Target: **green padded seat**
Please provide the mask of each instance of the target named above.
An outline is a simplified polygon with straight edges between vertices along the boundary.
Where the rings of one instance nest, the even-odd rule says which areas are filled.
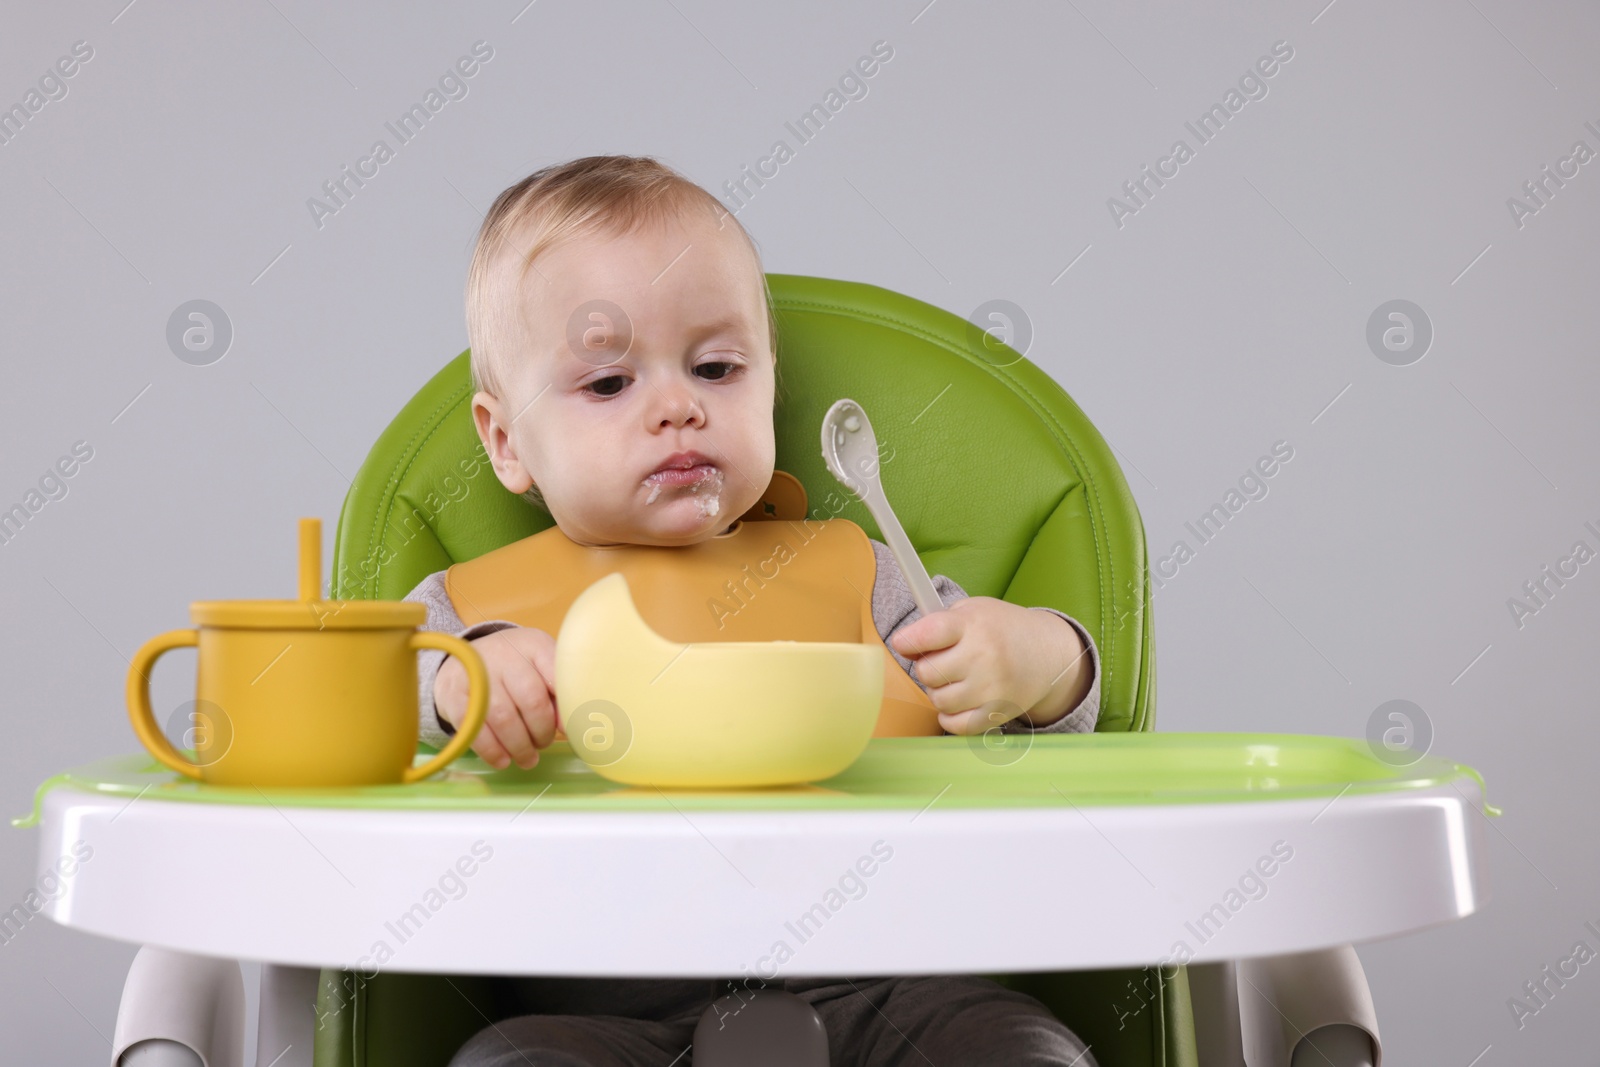
[[[1064,610],[1082,622],[1097,641],[1102,663],[1100,731],[1153,730],[1155,680],[1146,546],[1139,511],[1109,447],[1077,405],[1050,376],[954,314],[874,285],[775,273],[768,276],[778,324],[777,465],[805,484],[813,517],[847,517],[882,541],[871,515],[827,473],[818,446],[821,417],[834,400],[849,395],[869,413],[882,448],[881,476],[888,496],[929,572],[949,575],[969,593]],[[337,597],[400,599],[428,574],[547,528],[551,517],[497,483],[473,428],[468,353],[460,354],[424,385],[379,438],[354,481],[339,517],[333,566]],[[382,973],[372,979],[324,970],[319,992],[315,1067],[445,1067],[453,1052],[483,1025],[520,1012],[508,984],[496,978]],[[1090,1045],[1101,1067],[1196,1067],[1195,1040],[1186,972],[1179,967],[991,976],[1040,999]]]

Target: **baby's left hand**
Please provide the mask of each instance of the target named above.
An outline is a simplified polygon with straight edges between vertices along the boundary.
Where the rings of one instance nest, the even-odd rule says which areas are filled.
[[[914,662],[916,673],[938,711],[941,727],[952,734],[980,734],[1022,715],[1035,728],[1056,722],[1083,699],[1092,683],[1092,664],[1075,629],[1050,612],[1032,610],[993,597],[975,596],[955,602],[948,609],[921,618],[890,636],[894,649]]]

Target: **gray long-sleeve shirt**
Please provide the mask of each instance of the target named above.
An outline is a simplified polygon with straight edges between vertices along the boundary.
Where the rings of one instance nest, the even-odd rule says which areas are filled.
[[[913,663],[887,643],[892,633],[922,617],[891,549],[875,539],[870,539],[876,556],[876,574],[872,598],[874,624],[893,657],[925,693],[928,687],[917,676]],[[1100,698],[1100,669],[1098,652],[1090,635],[1075,619],[1051,607],[1038,607],[1029,609],[1049,612],[1066,621],[1077,633],[1090,660],[1092,683],[1084,698],[1069,713],[1048,726],[1032,728],[1019,717],[1002,724],[1002,733],[1092,733],[1098,717]],[[443,570],[427,576],[404,600],[424,604],[428,614],[423,628],[471,640],[516,625],[506,620],[489,620],[468,627],[460,617],[446,592]],[[433,700],[434,679],[446,656],[443,652],[430,650],[419,653],[419,739],[440,748],[455,731],[451,723],[438,717]],[[938,575],[932,581],[945,607],[969,596],[948,576]]]

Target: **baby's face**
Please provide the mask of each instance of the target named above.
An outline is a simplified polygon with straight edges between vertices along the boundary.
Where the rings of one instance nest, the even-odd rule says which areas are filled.
[[[732,222],[719,223],[713,212],[694,210],[621,236],[601,234],[570,238],[541,255],[523,285],[523,315],[530,350],[512,354],[503,370],[504,397],[474,396],[474,415],[497,474],[507,489],[520,494],[536,483],[558,527],[578,544],[687,545],[723,532],[762,495],[771,479],[775,457],[773,418],[775,371],[762,280],[754,255]],[[658,474],[667,463],[687,470]]]

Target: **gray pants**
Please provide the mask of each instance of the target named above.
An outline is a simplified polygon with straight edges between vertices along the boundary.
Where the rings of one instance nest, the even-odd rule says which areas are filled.
[[[1014,1067],[1097,1067],[1081,1041],[1036,999],[974,976],[914,976],[906,977],[780,979],[764,985],[798,995],[818,1012],[827,1030],[831,1067],[980,1067],[999,1063]],[[716,998],[741,988],[762,989],[761,981],[646,979],[540,978],[516,980],[523,1005],[539,1013],[507,1019],[481,1030],[457,1052],[449,1067],[616,1067],[692,1067],[691,1041],[700,1016]]]

